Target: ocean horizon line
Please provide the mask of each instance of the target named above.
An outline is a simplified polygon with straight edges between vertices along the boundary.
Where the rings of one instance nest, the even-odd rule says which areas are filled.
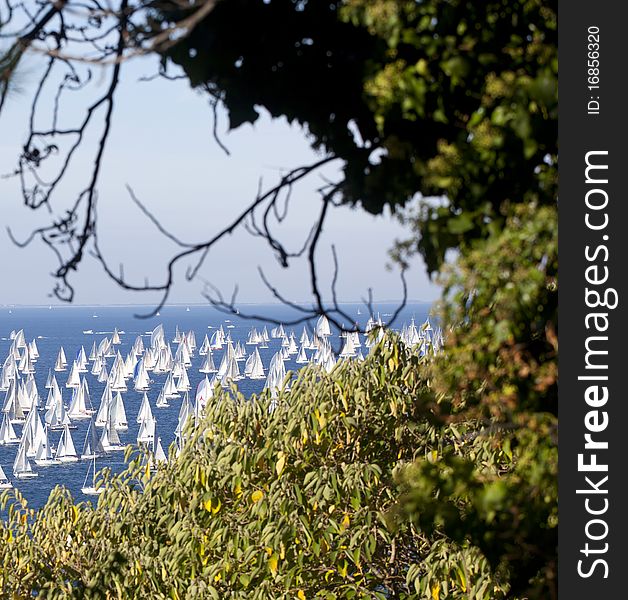
[[[13,308],[52,308],[56,309],[83,308],[142,307],[156,307],[158,303],[87,303],[83,304],[75,303],[61,304],[39,303],[28,304],[26,303],[1,303],[0,309]],[[163,308],[174,307],[193,307],[218,308],[210,303],[194,302],[172,302],[164,305]],[[290,306],[278,301],[252,301],[250,302],[240,302],[235,308],[239,306]],[[415,304],[434,304],[438,299],[432,300],[410,299],[405,302],[406,305]],[[402,300],[388,299],[382,300],[373,300],[372,305],[383,304],[400,304]],[[366,302],[359,300],[354,301],[348,300],[346,301],[338,302],[338,306],[347,305],[355,305],[366,306]],[[311,302],[293,302],[300,306],[310,305]]]

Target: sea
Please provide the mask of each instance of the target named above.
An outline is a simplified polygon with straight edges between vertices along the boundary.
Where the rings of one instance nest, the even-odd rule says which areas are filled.
[[[82,346],[88,356],[94,341],[98,344],[105,337],[111,337],[115,327],[120,333],[121,344],[116,347],[125,359],[137,337],[141,335],[145,346],[150,346],[150,335],[154,328],[161,324],[174,353],[178,344],[172,342],[177,328],[183,332],[194,331],[198,346],[221,326],[234,342],[245,343],[252,327],[260,331],[266,325],[269,331],[276,325],[264,319],[288,323],[301,315],[290,307],[279,304],[242,306],[240,315],[226,314],[209,305],[174,305],[162,307],[157,316],[146,318],[154,306],[102,306],[0,307],[0,365],[5,361],[11,344],[11,333],[23,329],[27,342],[35,340],[39,353],[34,373],[42,407],[45,403],[48,391],[45,387],[49,369],[53,369],[60,347],[64,348],[70,366]],[[59,484],[69,489],[75,501],[92,501],[94,497],[85,496],[81,491],[92,460],[38,467],[31,459],[32,468],[39,474],[36,478],[21,480],[13,477],[13,467],[18,445],[0,446],[0,464],[8,477],[27,499],[29,507],[38,509],[44,505],[52,489]],[[174,440],[174,432],[177,426],[181,398],[170,399],[168,408],[156,408],[155,402],[166,378],[166,374],[151,374],[152,383],[147,393],[157,424],[157,431],[166,452]],[[122,443],[135,445],[139,427],[136,420],[144,392],[134,391],[132,378],[127,381],[128,391],[123,394],[129,430],[119,433]],[[390,328],[399,329],[414,318],[418,326],[427,318],[432,307],[431,303],[408,303]],[[206,376],[198,370],[204,358],[197,351],[188,370],[190,385],[190,401],[194,401],[196,386]],[[117,451],[97,459],[97,469],[108,467],[115,473],[125,469],[124,452]],[[98,409],[104,385],[89,371],[83,374],[87,379],[93,408]],[[346,304],[341,308],[363,328],[370,315],[363,304]],[[72,423],[77,427],[70,431],[79,456],[83,447],[89,421],[79,420]],[[248,398],[263,390],[265,381],[247,379],[237,381],[238,389]],[[281,339],[271,339],[268,346],[259,350],[266,371],[272,357],[281,347]],[[70,367],[66,371],[55,374],[67,408],[71,397],[71,390],[65,387]],[[398,305],[384,303],[373,306],[384,322],[388,320]],[[316,323],[312,320],[304,324],[285,327],[287,333],[294,329],[298,341],[305,324],[310,335]],[[303,365],[295,364],[295,354],[285,362],[286,370],[297,370]],[[55,449],[63,431],[50,431],[50,442]],[[330,341],[338,352],[342,341],[335,330]],[[224,350],[212,351],[216,368],[220,363]],[[22,426],[15,424],[16,433],[20,435]],[[244,318],[252,313],[260,318]],[[4,402],[4,393],[0,391],[0,401]],[[111,367],[112,359],[108,359],[107,368]],[[253,346],[244,346],[249,353]]]

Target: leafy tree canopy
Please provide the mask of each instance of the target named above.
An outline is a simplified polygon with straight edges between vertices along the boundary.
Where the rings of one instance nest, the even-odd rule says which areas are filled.
[[[273,411],[269,394],[247,401],[240,393],[220,391],[208,406],[200,427],[191,431],[179,458],[153,473],[136,458],[126,472],[110,481],[96,508],[89,503],[74,504],[68,492],[58,487],[42,510],[33,513],[17,493],[8,503],[9,520],[0,524],[0,596],[51,598],[212,598],[306,599],[406,598],[495,599],[516,597],[519,592],[509,585],[509,569],[522,560],[505,552],[496,539],[488,561],[468,539],[468,532],[455,536],[452,514],[471,513],[477,538],[490,535],[489,514],[496,515],[500,525],[509,536],[506,487],[496,479],[516,468],[512,452],[504,452],[474,424],[438,425],[426,419],[435,400],[423,374],[428,362],[394,339],[384,340],[365,361],[345,361],[329,375],[314,365],[300,372],[289,391],[280,393]],[[422,489],[415,486],[400,506],[406,509],[422,494],[420,530],[395,507],[400,496],[419,468],[424,469]],[[526,464],[523,460],[512,475],[527,484]],[[435,478],[449,495],[434,499]],[[452,464],[467,476],[450,477]],[[445,512],[441,506],[450,496],[457,496]],[[412,466],[416,458],[429,468]],[[529,541],[524,530],[517,538]],[[469,476],[478,478],[467,488]]]
[[[307,127],[315,147],[344,159],[343,201],[360,204],[371,213],[380,213],[386,204],[397,210],[415,196],[447,196],[444,205],[426,203],[412,217],[421,233],[406,247],[413,252],[418,246],[431,271],[440,267],[447,249],[481,238],[502,228],[505,208],[512,203],[553,204],[556,197],[557,119],[557,89],[556,12],[554,3],[540,0],[497,1],[474,3],[457,0],[418,2],[407,0],[348,0],[341,2],[294,0],[224,0],[185,38],[162,55],[183,67],[193,86],[204,88],[226,104],[232,128],[257,119],[262,106],[274,117],[284,116]],[[183,10],[178,3],[159,3],[150,26],[179,20],[193,9]]]

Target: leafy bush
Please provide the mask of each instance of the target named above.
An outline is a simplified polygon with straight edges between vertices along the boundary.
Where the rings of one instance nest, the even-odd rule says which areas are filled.
[[[442,429],[424,419],[435,399],[423,375],[427,363],[394,339],[386,339],[364,362],[344,361],[330,375],[313,366],[299,372],[289,392],[281,393],[274,411],[266,394],[248,401],[234,390],[221,393],[208,409],[200,427],[192,430],[180,456],[152,474],[137,454],[126,472],[110,479],[95,508],[89,503],[74,504],[68,491],[56,487],[43,510],[32,512],[16,491],[4,496],[10,518],[0,526],[0,592],[13,597],[70,598],[383,598],[432,597],[442,588],[450,598],[499,598],[508,585],[493,574],[486,559],[465,541],[456,546],[437,529],[426,536],[408,520],[395,520],[393,508],[399,498],[395,480],[400,467],[420,458],[436,465],[447,447],[462,450],[465,426]],[[484,462],[491,462],[485,441],[469,438]]]

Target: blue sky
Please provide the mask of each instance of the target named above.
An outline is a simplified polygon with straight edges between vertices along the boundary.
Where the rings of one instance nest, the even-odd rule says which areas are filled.
[[[247,125],[227,134],[227,115],[219,113],[219,131],[232,156],[226,156],[212,137],[212,115],[206,96],[190,89],[185,81],[138,82],[139,77],[155,70],[154,60],[142,58],[123,65],[122,82],[118,90],[112,130],[104,161],[99,186],[99,235],[103,251],[112,265],[123,264],[126,276],[141,283],[147,275],[153,284],[163,281],[166,261],[176,247],[163,238],[132,203],[125,188],[127,184],[172,233],[189,242],[205,240],[231,221],[255,196],[260,178],[270,188],[285,170],[316,160],[303,131],[280,120],[272,121],[264,115],[254,126]],[[405,230],[388,215],[376,217],[342,206],[329,215],[319,247],[319,273],[329,283],[333,270],[330,244],[335,243],[340,263],[338,294],[342,301],[360,300],[372,286],[376,301],[400,298],[399,273],[387,271],[388,252],[395,239],[407,236]],[[47,304],[54,283],[50,273],[55,267],[54,255],[38,241],[25,249],[16,248],[9,240],[4,228],[9,225],[20,239],[26,236],[31,228],[47,222],[47,212],[34,213],[22,206],[17,178],[0,179],[1,224],[0,237],[0,304]],[[279,267],[265,243],[240,230],[211,252],[199,275],[229,295],[237,282],[241,302],[262,302],[272,300],[256,272],[261,265],[270,279],[287,297],[297,301],[310,301],[309,277],[304,261],[295,261],[288,271]],[[18,150],[24,142],[29,103],[38,74],[38,57],[31,57],[23,74],[23,92],[13,95],[0,118],[0,174],[8,173],[15,167]],[[107,280],[100,266],[90,257],[73,277],[77,303],[153,303],[157,295],[126,293]],[[320,202],[315,191],[323,181],[315,175],[295,189],[288,219],[276,231],[288,247],[299,248]],[[91,171],[97,128],[88,131],[85,147],[73,162],[66,179],[53,204],[58,213],[75,198]],[[62,112],[61,126],[74,126],[82,117],[85,104],[107,85],[108,71],[98,68],[92,88],[82,95],[68,96]],[[439,289],[428,281],[422,262],[417,258],[408,275],[410,298],[430,301],[438,297]],[[174,302],[201,302],[202,280],[185,282],[183,263],[170,300]],[[54,88],[44,89],[41,106],[51,107]],[[325,175],[333,179],[337,166],[327,170]]]

